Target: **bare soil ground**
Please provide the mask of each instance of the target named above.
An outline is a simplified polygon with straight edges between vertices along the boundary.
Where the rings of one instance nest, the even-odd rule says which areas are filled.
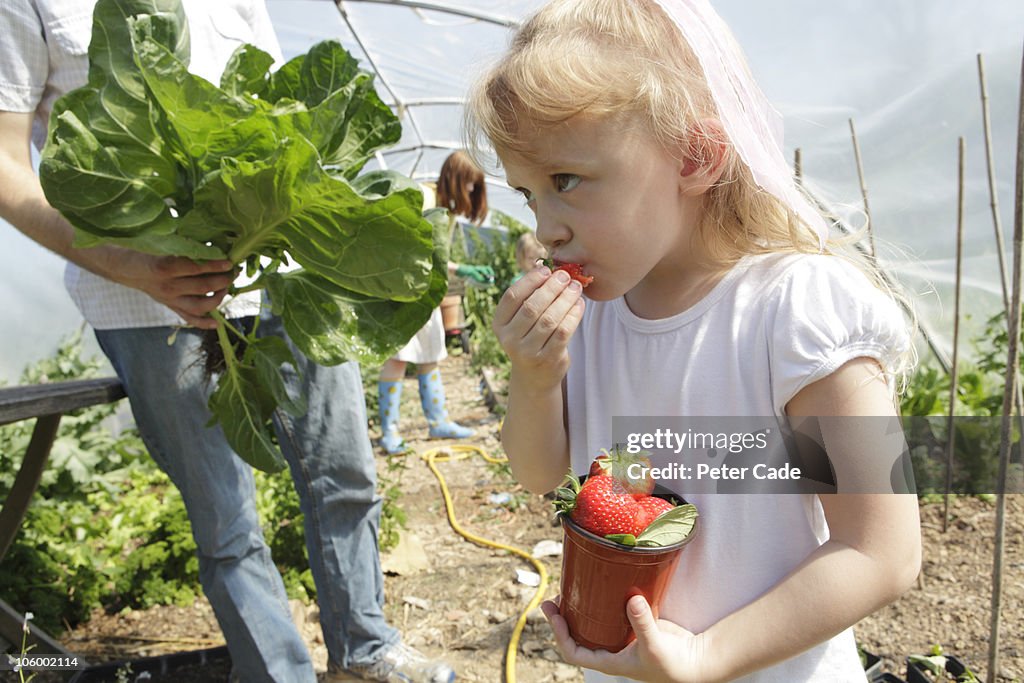
[[[387,615],[411,644],[433,656],[444,657],[457,668],[460,681],[502,682],[506,651],[516,620],[535,592],[520,574],[534,571],[533,565],[505,551],[482,547],[459,537],[449,525],[439,484],[421,457],[426,451],[454,443],[424,439],[428,429],[419,408],[415,379],[408,379],[404,392],[402,432],[418,455],[377,459],[382,479],[400,482],[403,493],[399,503],[409,517],[400,548],[382,557],[386,573]],[[882,656],[884,670],[904,675],[906,654],[925,653],[936,643],[965,661],[983,680],[987,666],[995,504],[975,498],[955,498],[947,532],[941,531],[942,503],[922,505],[924,561],[920,583],[901,599],[861,622],[855,630],[863,648]],[[438,464],[450,490],[457,520],[474,534],[531,552],[540,541],[561,541],[561,531],[553,525],[550,501],[523,491],[510,477],[506,468],[475,455]],[[114,615],[98,614],[63,637],[64,645],[95,662],[114,661],[209,647],[223,643],[208,604],[203,599],[190,607],[165,607]],[[1000,681],[1022,681],[1024,671],[1024,496],[1008,497],[1002,611]],[[502,457],[498,437],[499,421],[483,403],[479,377],[470,370],[467,358],[455,356],[442,363],[452,418],[478,430],[471,442],[493,456]],[[516,649],[515,675],[522,682],[582,681],[579,670],[560,661],[545,620],[533,610]],[[327,664],[315,605],[293,604],[293,616],[301,627],[319,669]],[[551,577],[544,596],[556,595],[561,558],[551,555],[541,559]],[[174,678],[180,682],[225,681],[224,674],[210,671],[203,677]]]

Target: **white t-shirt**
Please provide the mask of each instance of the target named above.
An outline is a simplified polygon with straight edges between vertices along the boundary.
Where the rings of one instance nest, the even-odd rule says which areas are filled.
[[[875,358],[886,368],[909,344],[906,324],[897,305],[875,287],[852,265],[834,256],[786,254],[743,258],[696,306],[669,318],[649,321],[633,315],[623,298],[607,302],[588,302],[583,321],[570,343],[571,364],[567,379],[568,420],[572,469],[582,475],[601,449],[613,446],[612,421],[613,416],[784,416],[786,403],[801,389],[857,357]],[[766,592],[829,537],[819,498],[809,494],[711,494],[687,495],[701,515],[699,533],[685,549],[659,615],[698,633]],[[746,683],[790,683],[806,681],[863,683],[864,677],[851,629],[801,655],[742,679]],[[587,683],[627,680],[587,671]]]
[[[34,112],[33,141],[40,150],[45,143],[47,124],[55,99],[87,82],[88,48],[91,37],[94,0],[4,0],[0,5],[0,24],[3,28],[3,39],[0,43],[0,110],[14,112]],[[189,24],[191,47],[190,71],[216,84],[230,55],[240,44],[251,43],[270,53],[278,63],[283,59],[263,0],[182,0]],[[181,325],[185,322],[172,311],[140,291],[117,284],[68,263],[65,272],[65,286],[86,320],[96,329],[105,329]],[[259,313],[260,293],[251,292],[229,301],[221,308],[229,318]]]

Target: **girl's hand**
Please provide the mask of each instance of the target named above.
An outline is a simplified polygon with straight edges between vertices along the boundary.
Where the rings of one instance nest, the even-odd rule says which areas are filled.
[[[569,340],[582,319],[584,304],[581,285],[562,271],[552,272],[546,266],[533,270],[509,287],[496,308],[492,327],[500,343],[509,356],[517,379],[536,389],[548,389],[558,385],[568,370],[569,360],[567,349]]]
[[[706,643],[701,635],[695,635],[674,623],[662,619],[656,620],[646,600],[641,596],[634,596],[627,602],[626,611],[636,636],[635,640],[616,654],[603,650],[591,650],[576,644],[569,633],[567,622],[560,616],[556,602],[546,601],[540,606],[555,632],[556,646],[567,663],[617,676],[623,676],[637,680],[661,683],[707,683],[712,680]]]

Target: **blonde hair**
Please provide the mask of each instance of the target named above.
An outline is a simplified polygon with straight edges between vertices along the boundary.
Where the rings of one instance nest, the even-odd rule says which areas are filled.
[[[825,251],[855,262],[874,284],[898,301],[909,313],[912,328],[916,326],[910,302],[887,284],[872,259],[861,257],[847,248],[850,240],[830,241],[824,250],[814,229],[801,220],[789,206],[756,184],[752,174],[719,127],[705,122],[718,119],[718,111],[698,58],[673,22],[653,0],[550,0],[515,33],[508,52],[471,87],[464,121],[471,150],[479,150],[486,138],[496,150],[530,154],[519,142],[522,125],[543,129],[561,124],[578,115],[608,117],[625,127],[642,125],[665,150],[674,155],[685,154],[701,166],[710,161],[709,141],[724,148],[723,172],[719,181],[704,196],[704,210],[696,231],[711,259],[728,265],[747,255],[784,251],[814,253]],[[912,348],[890,371],[901,386],[915,358]]]
[[[546,258],[547,254],[546,249],[533,232],[527,232],[522,234],[516,242],[515,251],[515,257],[519,270],[525,272],[530,270],[535,266],[538,259]]]
[[[703,166],[709,158],[708,141],[725,144],[724,170],[720,181],[705,195],[705,210],[697,231],[713,260],[729,264],[748,254],[785,250],[815,253],[821,250],[815,230],[800,221],[792,210],[756,184],[751,173],[719,129],[704,122],[718,117],[715,104],[698,59],[673,23],[652,0],[553,0],[527,21],[515,35],[508,53],[472,88],[467,109],[467,129],[471,144],[478,145],[485,136],[498,150],[522,152],[517,139],[523,122],[542,128],[560,124],[579,114],[613,118],[625,126],[642,124],[665,149],[678,156],[682,151]]]
[[[469,155],[460,150],[448,156],[442,166],[436,188],[437,205],[449,209],[454,215],[463,216],[472,222],[478,224],[482,224],[488,213],[487,195],[484,172],[476,165]]]

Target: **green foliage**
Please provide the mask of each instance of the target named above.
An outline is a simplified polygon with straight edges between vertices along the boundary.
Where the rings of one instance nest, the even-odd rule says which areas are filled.
[[[121,470],[145,457],[145,450],[135,432],[127,431],[117,435],[100,426],[115,414],[118,406],[104,403],[63,415],[50,457],[50,466],[44,471],[38,492],[39,496],[48,498],[57,496],[83,501],[90,487],[110,487],[119,478]],[[82,329],[60,343],[56,354],[25,369],[18,384],[26,385],[96,377],[102,364],[96,359],[83,359],[81,355]],[[31,437],[35,421],[22,421],[0,427],[0,498],[5,497],[11,486]]]
[[[981,679],[968,667],[964,666],[964,672],[954,675],[949,669],[949,661],[943,650],[942,645],[935,644],[931,647],[929,655],[908,655],[908,663],[915,665],[920,672],[928,672],[931,676],[931,680],[940,681],[955,681],[959,683],[978,683]]]
[[[371,367],[363,367],[361,374],[368,426],[371,428],[379,426],[379,402],[378,385],[380,374],[380,369],[378,365]]]
[[[980,371],[993,374],[999,377],[1005,377],[1009,338],[1006,315],[1005,311],[1001,311],[987,319],[983,333],[973,341],[977,356],[977,365]],[[1021,341],[1024,342],[1024,328],[1021,328]]]
[[[189,604],[201,593],[195,547],[182,499],[174,486],[149,457],[135,429],[113,432],[110,426],[121,403],[95,406],[63,416],[51,459],[20,530],[3,561],[4,572],[0,572],[0,596],[21,612],[32,612],[37,625],[54,634],[87,619],[93,609],[143,608],[159,604]],[[309,600],[316,597],[304,543],[302,516],[290,474],[271,475],[256,471],[257,503],[265,536],[291,597]],[[99,375],[100,361],[82,358],[81,331],[62,342],[55,356],[36,363],[22,374],[20,384],[82,379]],[[0,500],[9,493],[31,434],[32,420],[0,426]]]
[[[31,509],[19,535],[4,558],[4,571],[0,576],[0,596],[17,610],[23,612],[32,611],[39,627],[52,633],[62,631],[64,622],[73,625],[87,618],[93,606],[98,605],[100,593],[110,585],[93,566],[92,557],[81,562],[81,556],[90,552],[81,543],[75,543],[77,533],[73,526],[65,523],[61,515],[66,512],[80,516],[85,511],[82,503],[70,503],[59,508],[46,510]]]
[[[507,228],[507,233],[487,243],[471,232],[470,237],[473,243],[473,263],[491,266],[495,273],[494,283],[485,287],[467,287],[464,301],[467,323],[472,326],[472,333],[470,337],[471,363],[476,370],[486,367],[498,368],[500,372],[507,374],[510,362],[492,330],[494,311],[504,292],[519,272],[515,257],[515,244],[523,233],[530,229],[509,215],[496,211],[492,211],[494,224]],[[461,255],[453,255],[461,247],[465,254],[465,247],[457,242],[452,245],[453,259],[460,260]]]
[[[406,527],[407,515],[398,503],[402,495],[401,481],[402,475],[408,467],[408,458],[401,456],[388,458],[386,473],[379,478],[378,484],[383,500],[378,537],[380,549],[385,551],[393,549],[399,542],[401,529]]]
[[[973,359],[959,362],[954,425],[952,490],[976,493],[990,493],[995,490],[1001,436],[1000,432],[1008,342],[1005,313],[999,313],[988,320],[982,333],[969,342],[975,351]],[[951,378],[933,363],[920,366],[910,380],[901,402],[901,413],[909,418],[932,418],[907,420],[907,434],[912,447],[911,455],[918,491],[922,496],[946,490],[946,444],[948,440],[948,423],[945,417],[949,415]],[[1020,431],[1018,420],[1011,421],[1012,459],[1018,459]]]
[[[189,605],[200,595],[196,547],[181,496],[161,472],[135,472],[123,505],[110,517],[100,516],[112,523],[96,530],[95,537],[109,547],[119,549],[118,555],[110,557],[116,564],[106,568],[108,576],[113,579],[113,592],[103,597],[106,608],[116,610],[126,607],[145,608],[161,604]],[[94,505],[105,506],[110,502],[96,500]]]
[[[374,152],[401,139],[400,121],[376,95],[370,74],[336,41],[323,41],[271,74],[272,57],[251,45],[241,46],[230,59],[218,86],[190,73],[187,24],[180,0],[99,0],[95,9],[87,84],[56,101],[47,143],[40,164],[40,178],[48,200],[76,227],[76,246],[115,244],[154,254],[228,260],[257,278],[247,289],[267,288],[290,337],[307,356],[326,365],[346,361],[383,362],[420,329],[445,293],[447,254],[436,225],[422,217],[422,193],[415,182],[387,170],[358,174]],[[275,407],[301,410],[284,391],[279,368],[295,362],[285,344],[232,332],[248,341],[244,355],[236,356],[226,323],[220,318],[219,339],[226,363],[209,406],[234,449],[251,465],[272,472],[285,466],[268,421]],[[302,270],[279,273],[279,266],[293,259]]]
[[[92,544],[112,523],[93,506],[98,503],[115,502],[127,504],[129,474],[150,465],[143,445],[133,429],[114,434],[105,426],[117,409],[116,405],[98,405],[63,416],[50,459],[20,532],[3,561],[4,571],[0,573],[0,595],[17,608],[34,613],[41,628],[59,630],[63,622],[76,623],[88,613],[113,586],[111,548]],[[96,377],[101,365],[96,359],[81,358],[81,330],[61,343],[55,356],[27,368],[20,377],[22,385]],[[0,500],[8,495],[28,444],[34,424],[31,420],[0,426]]]

